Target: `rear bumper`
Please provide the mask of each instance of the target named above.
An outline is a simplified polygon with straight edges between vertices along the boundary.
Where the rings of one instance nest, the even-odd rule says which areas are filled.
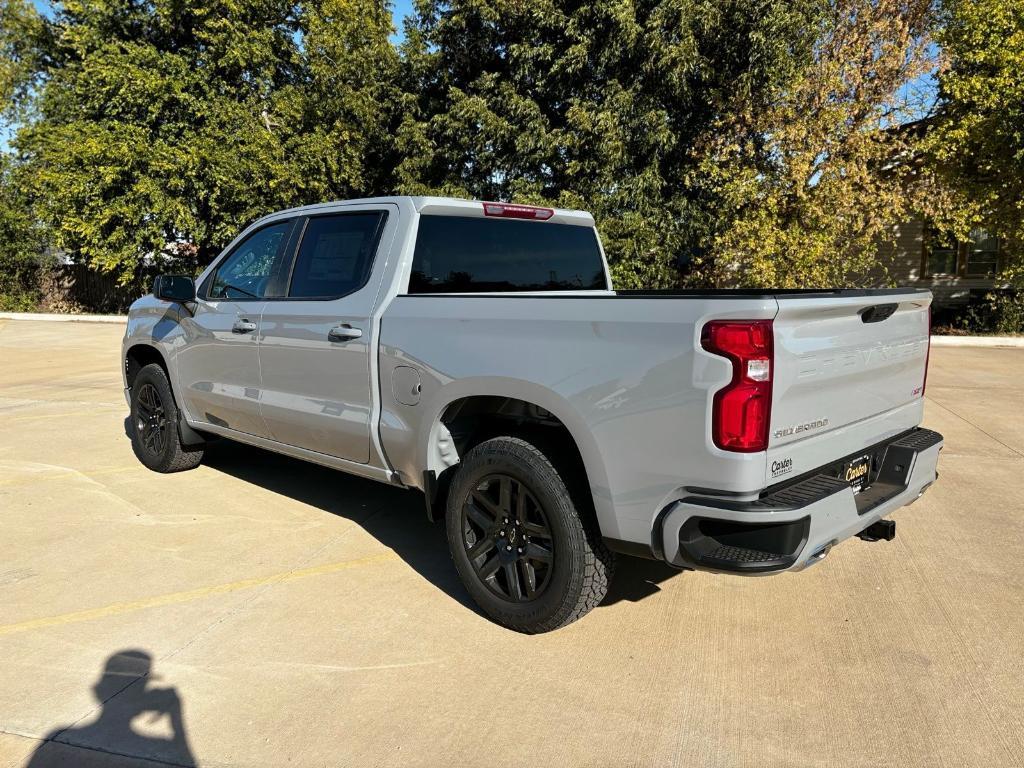
[[[916,500],[937,478],[937,460],[944,441],[939,433],[925,429],[916,429],[861,452],[874,456],[870,487],[857,494],[836,474],[843,461],[832,463],[793,483],[771,489],[754,501],[738,501],[717,497],[689,496],[673,503],[659,515],[660,538],[655,530],[655,543],[660,539],[663,559],[674,565],[696,569],[745,574],[759,574],[801,569],[822,559],[832,546],[860,532],[889,513]]]

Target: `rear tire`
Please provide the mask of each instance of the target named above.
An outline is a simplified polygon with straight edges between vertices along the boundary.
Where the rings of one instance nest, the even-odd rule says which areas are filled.
[[[140,462],[153,471],[164,473],[171,473],[195,468],[201,462],[204,452],[203,447],[184,447],[181,442],[178,427],[179,415],[166,374],[160,364],[152,363],[145,366],[138,372],[131,388],[131,430],[133,451]]]
[[[527,441],[512,437],[497,437],[481,443],[468,452],[452,480],[446,511],[447,533],[451,554],[463,584],[483,611],[498,624],[523,633],[542,633],[565,626],[589,612],[605,598],[614,569],[614,555],[604,545],[591,517],[580,514],[587,502],[580,491],[575,501],[566,480],[542,451]]]

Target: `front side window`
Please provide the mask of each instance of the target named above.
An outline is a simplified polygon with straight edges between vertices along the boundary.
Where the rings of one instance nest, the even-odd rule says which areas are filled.
[[[290,223],[286,221],[267,226],[253,233],[235,248],[233,252],[219,265],[213,277],[207,296],[211,299],[259,299],[264,297],[272,277],[279,267],[283,241],[289,231]]]
[[[605,269],[595,231],[592,227],[556,223],[473,217],[423,215],[420,219],[409,287],[409,293],[550,291],[557,290],[603,290],[607,288]]]
[[[337,298],[354,292],[365,284],[369,274],[385,214],[380,211],[311,217],[306,225],[293,269],[289,297],[294,298]]]

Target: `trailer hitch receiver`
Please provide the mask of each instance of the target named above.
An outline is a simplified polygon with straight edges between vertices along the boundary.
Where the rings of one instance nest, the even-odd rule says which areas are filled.
[[[875,522],[856,535],[864,541],[876,541],[881,540],[890,541],[894,539],[896,534],[896,521],[883,519]]]

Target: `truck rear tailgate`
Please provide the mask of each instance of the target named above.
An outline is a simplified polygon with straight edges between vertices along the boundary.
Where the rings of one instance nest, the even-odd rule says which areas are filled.
[[[928,350],[930,293],[909,291],[905,293],[880,292],[857,295],[777,297],[779,309],[774,322],[775,361],[766,484],[770,485],[800,474],[917,426],[922,416],[924,382]]]

